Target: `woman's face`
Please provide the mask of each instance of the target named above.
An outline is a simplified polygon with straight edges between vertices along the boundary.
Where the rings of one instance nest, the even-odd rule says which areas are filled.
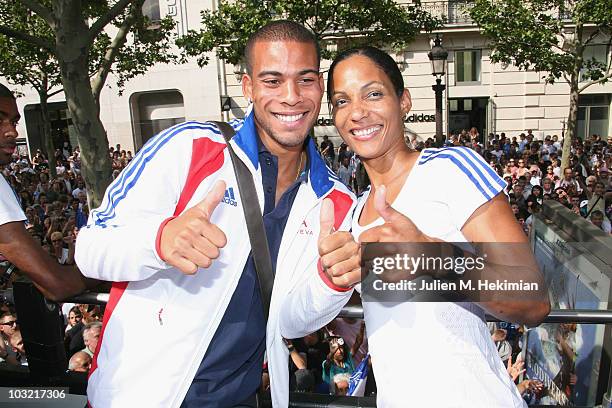
[[[401,98],[397,96],[391,81],[384,71],[377,66],[371,59],[361,55],[354,55],[344,60],[336,65],[333,75],[332,112],[335,125],[344,141],[360,156],[365,159],[370,159],[382,156],[393,147],[404,145],[404,135],[403,116],[411,109],[411,101],[409,93],[406,89]]]
[[[73,326],[81,320],[81,316],[76,314],[75,312],[71,312],[70,311],[68,321],[69,319],[69,324]]]

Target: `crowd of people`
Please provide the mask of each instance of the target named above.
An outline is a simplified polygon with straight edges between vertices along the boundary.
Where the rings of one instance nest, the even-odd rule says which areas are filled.
[[[73,265],[76,238],[80,228],[86,225],[89,213],[85,184],[80,169],[80,152],[78,146],[73,150],[66,141],[63,149],[56,149],[54,154],[56,163],[55,176],[51,175],[48,158],[38,149],[31,159],[26,155],[13,155],[13,161],[2,169],[3,175],[17,196],[27,219],[25,223],[27,231],[44,250],[60,264]],[[87,372],[91,363],[101,328],[102,311],[99,306],[65,303],[62,308],[65,321],[65,344],[70,371]],[[24,349],[16,313],[11,304],[2,304],[0,308],[0,360],[13,365],[27,365],[26,353]],[[113,178],[132,160],[132,152],[127,152],[119,146],[109,148],[109,154],[113,164]],[[10,278],[4,278],[0,283],[0,289],[7,289],[15,275]],[[8,268],[8,263],[0,253],[0,271],[4,273]]]
[[[516,218],[527,234],[533,220],[532,215],[538,213],[542,207],[543,200],[555,200],[590,222],[607,234],[611,234],[612,204],[612,189],[610,184],[609,169],[612,164],[612,136],[605,140],[597,134],[585,139],[577,138],[572,145],[568,168],[561,169],[561,153],[562,145],[557,135],[547,135],[541,140],[536,140],[532,130],[510,137],[502,134],[489,134],[486,142],[476,129],[450,134],[445,146],[464,146],[473,149],[481,155],[507,184],[506,193]],[[369,182],[358,155],[353,154],[344,142],[337,149],[326,135],[320,145],[320,150],[327,162],[337,173],[339,178],[359,195],[368,186]],[[435,146],[435,139],[419,140],[414,136],[405,140],[408,145],[418,151]]]
[[[612,147],[612,136],[605,140],[595,134],[586,140],[578,139],[573,142],[569,168],[561,169],[561,147],[557,134],[536,140],[531,130],[516,136],[489,135],[486,141],[474,129],[451,135],[446,146],[466,146],[478,152],[507,183],[506,193],[515,216],[527,233],[533,222],[533,215],[540,211],[544,200],[555,200],[609,234],[612,212],[609,170]],[[17,195],[27,217],[26,228],[37,242],[61,264],[73,264],[75,243],[79,229],[86,224],[89,212],[84,181],[80,173],[79,148],[71,149],[67,143],[64,148],[55,150],[56,176],[51,178],[48,161],[39,149],[33,157],[15,156],[13,162],[3,168],[3,174]],[[347,395],[350,375],[367,355],[367,336],[363,321],[346,318],[337,318],[324,328],[305,337],[286,342],[290,352],[290,386],[293,391]],[[101,330],[102,310],[97,306],[64,304],[62,309],[65,316],[65,343],[70,371],[88,372]],[[320,152],[342,181],[358,194],[368,186],[368,179],[359,158],[343,142],[337,149],[326,135],[320,145]],[[15,311],[7,304],[0,306],[0,361],[16,365],[28,365]],[[519,338],[522,327],[491,326],[491,334],[511,377],[515,380],[523,373]],[[117,146],[108,149],[113,165],[113,179],[131,160],[133,155]],[[532,380],[525,380],[517,384],[522,393],[541,392],[542,383]],[[434,139],[420,141],[413,137],[405,141],[417,151],[434,146]],[[375,380],[370,369],[365,395],[375,394]],[[268,375],[264,369],[262,390],[269,386]]]

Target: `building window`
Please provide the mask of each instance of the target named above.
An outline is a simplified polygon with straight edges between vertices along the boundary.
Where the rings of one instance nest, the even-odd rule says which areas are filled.
[[[583,55],[583,59],[584,63],[593,59],[606,65],[608,61],[608,48],[606,44],[599,44],[597,45],[588,45],[584,50]],[[584,81],[586,80],[583,76],[587,69],[581,69],[580,74],[580,81]],[[604,73],[605,73],[605,68],[603,69]]]
[[[130,101],[132,116],[133,133],[135,150],[138,151],[151,137],[165,129],[185,121],[185,114],[183,98],[182,94],[177,90],[164,90],[144,93],[136,93],[131,96]]]
[[[583,139],[595,134],[605,138],[609,133],[609,116],[611,97],[609,94],[594,94],[590,95],[579,95],[579,105],[576,132],[576,136]]]
[[[159,22],[161,19],[159,0],[145,0],[142,7],[142,11],[144,16],[148,17],[151,22]]]
[[[481,50],[463,50],[461,51],[455,51],[455,74],[457,83],[461,83],[480,82],[480,70]]]

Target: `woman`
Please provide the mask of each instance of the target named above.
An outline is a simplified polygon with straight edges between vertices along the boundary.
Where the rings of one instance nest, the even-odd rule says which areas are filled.
[[[73,306],[70,310],[68,316],[65,332],[67,332],[74,327],[82,320],[82,313],[78,306]]]
[[[353,358],[348,346],[342,337],[330,337],[329,342],[330,351],[326,359],[322,364],[322,381],[330,385],[330,392],[333,392],[333,379],[336,375],[345,373],[352,374],[355,368],[353,362]]]
[[[411,150],[404,142],[403,118],[411,109],[411,98],[396,64],[389,55],[375,48],[365,47],[342,52],[331,65],[328,76],[328,94],[333,111],[334,123],[343,139],[362,159],[371,181],[371,188],[364,192],[355,211],[352,232],[362,242],[440,242],[515,242],[527,247],[527,240],[509,208],[507,198],[501,192],[506,185],[481,157],[468,148],[425,149],[420,153]],[[537,301],[527,302],[447,303],[409,302],[395,303],[363,302],[370,351],[378,387],[377,403],[378,407],[437,406],[523,407],[524,404],[498,356],[484,321],[483,309],[505,320],[537,324],[549,311],[548,301],[542,295]],[[515,257],[516,273],[522,273],[524,263],[530,268],[534,258],[527,248],[521,257]],[[541,277],[528,277],[544,285]]]

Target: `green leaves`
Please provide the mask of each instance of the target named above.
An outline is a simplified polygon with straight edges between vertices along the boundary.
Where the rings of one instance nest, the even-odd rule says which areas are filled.
[[[527,2],[520,0],[493,1],[489,0],[476,0],[474,7],[470,10],[470,15],[479,26],[483,34],[491,41],[490,45],[492,49],[491,58],[493,62],[510,63],[522,69],[530,69],[547,73],[546,82],[553,83],[564,75],[577,74],[583,67],[582,54],[588,38],[593,39],[600,33],[606,33],[609,40],[609,32],[612,21],[612,9],[607,0],[534,0]],[[605,74],[605,63],[600,65],[589,61],[587,78],[602,78]]]
[[[332,58],[338,52],[348,47],[364,44],[392,47],[399,50],[414,39],[420,30],[430,31],[441,25],[441,21],[420,8],[420,4],[401,5],[392,0],[322,0],[314,1],[292,0],[279,0],[257,1],[240,0],[233,3],[222,3],[216,12],[206,11],[202,13],[202,30],[192,31],[176,42],[184,51],[183,57],[196,56],[200,65],[205,65],[209,59],[207,53],[216,49],[217,56],[237,65],[241,60],[248,37],[258,29],[270,21],[282,18],[298,22],[309,28],[320,42],[323,58]],[[326,47],[334,43],[336,47]]]

